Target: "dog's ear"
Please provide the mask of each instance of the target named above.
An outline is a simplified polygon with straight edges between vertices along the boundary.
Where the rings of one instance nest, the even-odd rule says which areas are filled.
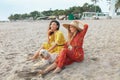
[[[44,58],[44,55],[42,54],[39,55],[43,58]]]

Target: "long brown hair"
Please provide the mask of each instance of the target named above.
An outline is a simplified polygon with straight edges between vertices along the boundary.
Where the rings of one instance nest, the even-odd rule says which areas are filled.
[[[74,33],[73,34],[70,30],[70,27],[68,27],[68,40],[69,44],[71,41],[78,32],[81,32],[78,30]]]

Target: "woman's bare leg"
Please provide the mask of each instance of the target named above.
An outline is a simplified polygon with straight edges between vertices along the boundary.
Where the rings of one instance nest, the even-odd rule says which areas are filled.
[[[57,65],[54,61],[54,63],[47,67],[46,69],[39,72],[41,74],[45,74],[54,69],[58,66]]]
[[[43,47],[40,47],[34,54],[31,58],[31,60],[37,59],[39,56],[39,52],[42,48],[43,50]]]
[[[39,51],[36,51],[32,57],[31,59],[33,60],[38,58],[39,56]]]
[[[53,71],[53,73],[57,73],[61,72],[62,69],[58,67]]]

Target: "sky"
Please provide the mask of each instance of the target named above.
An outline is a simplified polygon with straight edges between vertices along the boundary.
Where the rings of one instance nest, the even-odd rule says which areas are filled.
[[[15,13],[20,14],[29,13],[36,10],[40,12],[45,11],[43,10],[48,10],[52,9],[50,10],[61,9],[67,9],[74,6],[83,6],[83,4],[87,2],[87,3],[91,4],[94,3],[90,1],[92,0],[0,0],[0,20],[8,20],[8,17],[12,14],[17,14]],[[106,12],[110,11],[108,9],[108,5],[105,0],[100,0],[99,3],[96,4],[99,5],[101,7],[102,11],[102,12]]]

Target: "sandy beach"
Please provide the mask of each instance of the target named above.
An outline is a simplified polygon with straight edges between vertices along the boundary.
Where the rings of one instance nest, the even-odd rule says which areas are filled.
[[[84,40],[84,46],[83,46],[85,53],[85,58],[83,62],[79,63],[73,63],[72,65],[66,66],[64,70],[61,72],[57,74],[52,74],[52,72],[51,72],[44,77],[43,77],[39,75],[35,76],[31,74],[26,76],[19,73],[19,71],[25,71],[29,70],[35,62],[30,61],[26,61],[29,54],[34,54],[35,52],[40,46],[43,42],[47,41],[47,35],[46,35],[48,27],[50,21],[46,21],[24,22],[0,22],[0,80],[120,80],[120,23],[120,19],[110,19],[108,20],[82,20],[87,23],[88,23],[89,27],[89,28]],[[61,25],[60,29],[64,34],[67,40],[67,34],[66,36],[67,31]],[[59,22],[62,24],[63,23],[68,23],[72,21],[66,21],[64,20]]]

